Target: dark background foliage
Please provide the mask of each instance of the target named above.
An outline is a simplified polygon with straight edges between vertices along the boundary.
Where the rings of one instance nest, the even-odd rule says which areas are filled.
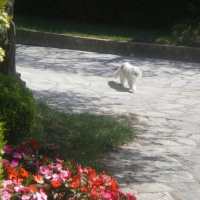
[[[39,17],[59,19],[64,19],[82,22],[97,23],[109,24],[139,28],[149,28],[168,29],[172,26],[175,21],[181,20],[189,18],[192,19],[196,19],[200,17],[200,0],[27,0],[15,0],[15,13],[22,15],[31,15]]]

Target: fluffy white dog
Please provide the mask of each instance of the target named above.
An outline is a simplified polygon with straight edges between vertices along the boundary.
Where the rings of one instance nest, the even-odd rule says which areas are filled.
[[[128,83],[129,86],[131,90],[132,88],[132,91],[136,91],[136,86],[135,84],[138,78],[141,77],[142,77],[142,70],[137,68],[138,67],[132,66],[128,63],[130,62],[128,62],[124,63],[115,73],[114,72],[115,78],[119,76],[120,76],[120,80],[122,85],[124,85],[127,79]]]

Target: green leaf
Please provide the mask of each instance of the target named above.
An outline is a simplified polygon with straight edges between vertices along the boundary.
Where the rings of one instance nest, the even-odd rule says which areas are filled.
[[[83,193],[77,193],[77,198],[76,196],[77,200],[81,195]]]
[[[71,192],[75,194],[76,192],[76,190],[74,189],[70,189]]]
[[[67,183],[63,185],[67,188],[69,187],[69,184],[68,185]]]
[[[43,188],[45,186],[38,184],[32,184],[35,186],[39,188]]]

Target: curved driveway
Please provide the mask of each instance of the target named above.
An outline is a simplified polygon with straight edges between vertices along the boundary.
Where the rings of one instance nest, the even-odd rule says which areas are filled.
[[[50,101],[51,106],[64,111],[101,113],[114,115],[126,120],[141,130],[131,144],[124,145],[118,152],[109,154],[106,159],[116,179],[122,186],[124,191],[136,194],[138,200],[200,200],[200,187],[199,183],[200,179],[200,64],[174,61],[140,58],[106,54],[102,54],[44,47],[39,47],[16,45],[16,61],[17,71],[21,73],[22,80],[26,81],[27,87],[31,88],[37,98],[44,97]],[[143,78],[138,81],[136,93],[132,93],[127,87],[122,87],[119,83],[119,79],[114,79],[113,73],[122,63],[127,61],[144,70]]]

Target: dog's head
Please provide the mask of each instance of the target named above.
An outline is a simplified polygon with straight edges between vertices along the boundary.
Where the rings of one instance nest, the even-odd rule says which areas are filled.
[[[142,77],[142,72],[144,72],[140,69],[138,69],[136,70],[132,69],[133,74],[139,78],[140,77]]]

